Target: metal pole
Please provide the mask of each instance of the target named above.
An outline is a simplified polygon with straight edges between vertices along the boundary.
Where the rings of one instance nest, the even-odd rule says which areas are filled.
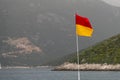
[[[80,74],[79,63],[80,65],[79,59],[80,61],[79,56],[79,44],[78,43],[79,39],[77,33],[76,36],[76,40],[77,52],[77,57],[78,69],[78,80],[80,80]]]

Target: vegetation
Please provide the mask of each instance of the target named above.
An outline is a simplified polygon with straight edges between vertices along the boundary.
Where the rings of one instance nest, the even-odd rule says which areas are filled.
[[[103,63],[112,64],[120,64],[120,34],[115,36],[114,36],[108,39],[96,44],[96,45],[90,47],[80,52],[78,53],[80,53],[79,58],[80,56],[80,63],[94,63],[105,64]],[[69,62],[76,63],[77,63],[77,59],[75,54],[73,57],[69,58]]]

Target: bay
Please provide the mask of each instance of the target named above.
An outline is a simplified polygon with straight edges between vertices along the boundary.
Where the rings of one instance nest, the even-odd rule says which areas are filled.
[[[0,72],[0,80],[77,80],[77,71],[51,71],[51,68],[36,68],[24,69],[20,68],[22,69],[1,69]],[[118,71],[81,71],[80,74],[81,80],[120,80],[120,72]]]

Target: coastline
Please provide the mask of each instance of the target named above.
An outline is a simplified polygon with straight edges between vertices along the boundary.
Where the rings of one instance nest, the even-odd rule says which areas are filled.
[[[110,64],[105,64],[107,63],[103,64],[89,64],[85,63],[87,64],[80,64],[79,66],[79,70],[82,71],[120,71],[120,64],[114,64],[116,65]],[[55,71],[78,71],[78,64],[74,63],[70,63],[69,62],[65,63],[59,66],[57,66],[52,70]]]
[[[50,68],[52,66],[2,66],[1,70],[2,69],[25,69],[38,68]]]

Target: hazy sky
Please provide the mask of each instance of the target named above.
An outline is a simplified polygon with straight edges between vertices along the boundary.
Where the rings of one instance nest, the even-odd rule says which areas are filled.
[[[111,5],[116,7],[120,7],[120,0],[102,0],[105,2]]]

